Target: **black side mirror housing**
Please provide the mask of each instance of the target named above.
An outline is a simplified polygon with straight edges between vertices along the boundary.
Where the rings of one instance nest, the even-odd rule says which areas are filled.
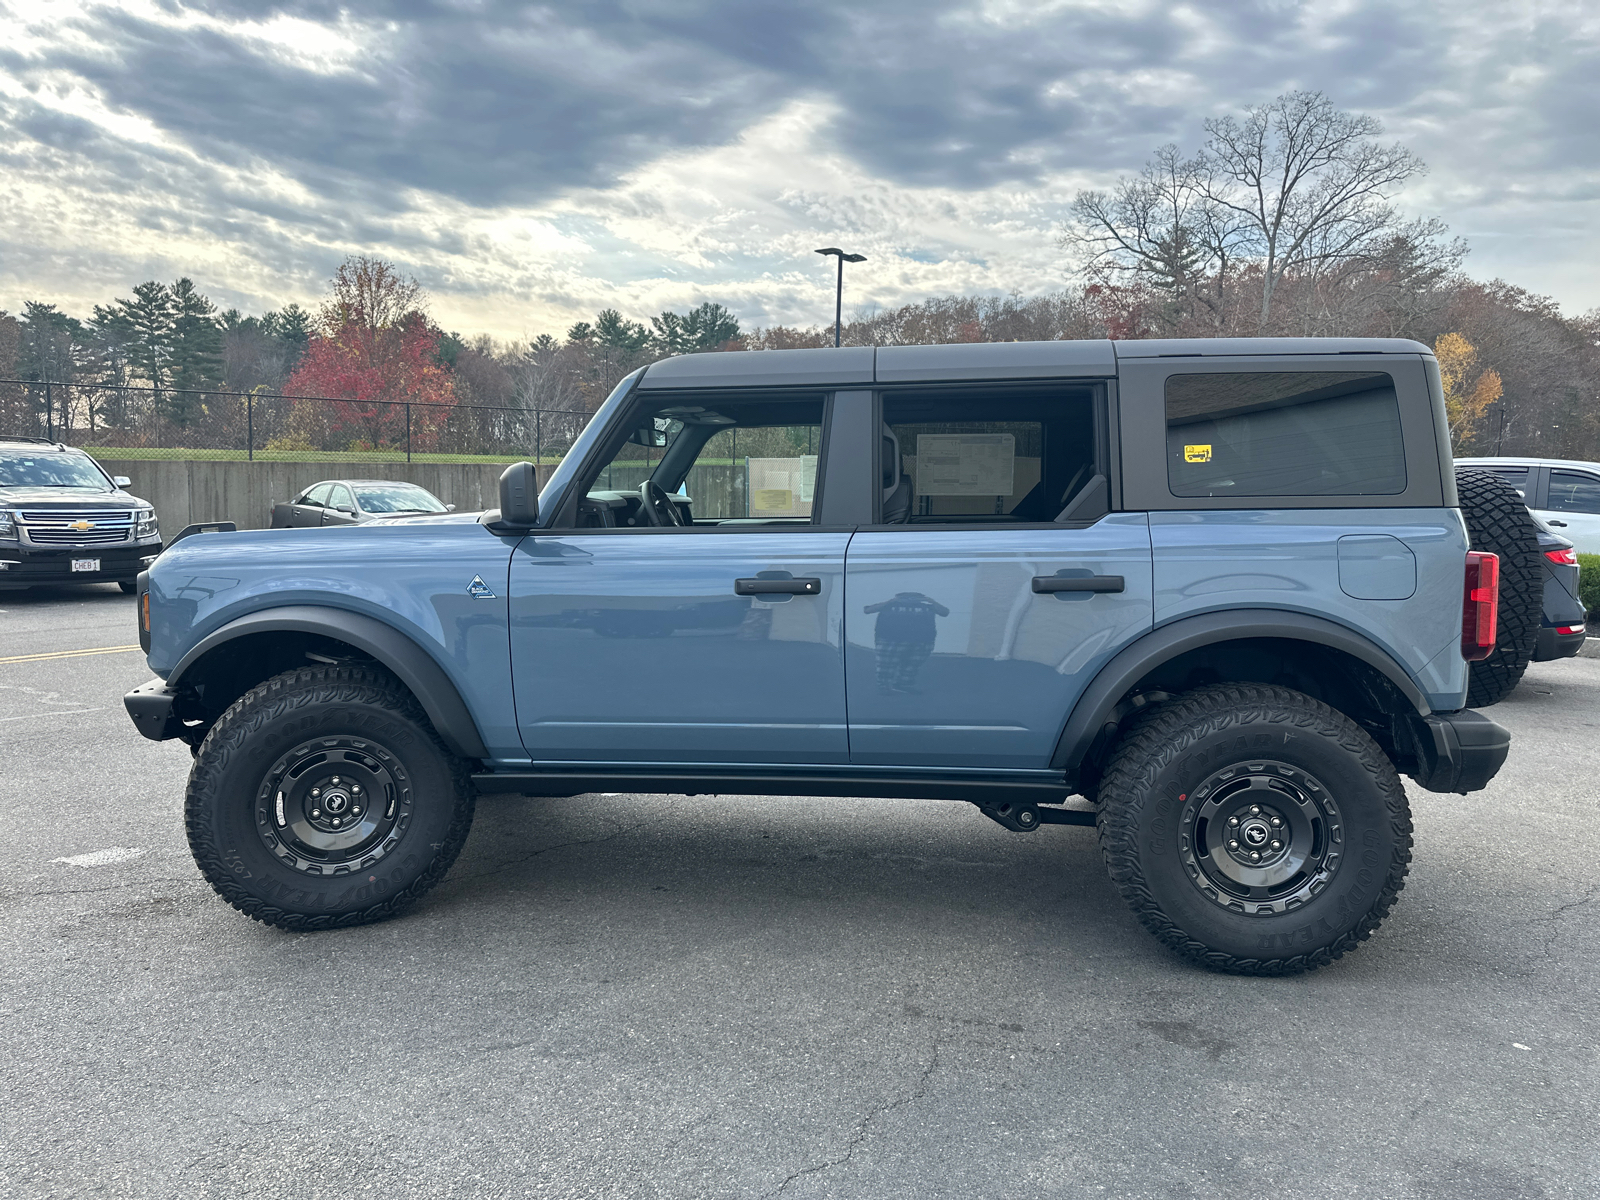
[[[484,524],[497,533],[525,533],[536,527],[538,519],[538,485],[536,468],[531,462],[523,461],[508,466],[499,478],[499,512],[485,514]]]

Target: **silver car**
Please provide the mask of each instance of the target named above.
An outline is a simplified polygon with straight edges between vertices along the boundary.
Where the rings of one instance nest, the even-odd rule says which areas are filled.
[[[396,517],[452,512],[456,506],[445,504],[424,488],[403,480],[323,480],[306,489],[292,501],[273,504],[270,524],[272,528],[309,527],[354,524]]]
[[[1530,511],[1575,546],[1577,553],[1600,554],[1600,463],[1557,459],[1513,457],[1455,458],[1456,465],[1487,470],[1503,478],[1521,494]]]

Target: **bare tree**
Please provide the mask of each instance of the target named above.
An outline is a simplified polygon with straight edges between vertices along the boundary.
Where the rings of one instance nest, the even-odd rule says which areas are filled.
[[[1400,145],[1382,146],[1373,141],[1383,130],[1374,117],[1340,112],[1323,93],[1296,91],[1247,110],[1243,122],[1230,116],[1206,121],[1208,139],[1199,157],[1207,164],[1206,200],[1236,217],[1248,234],[1247,249],[1261,265],[1263,282],[1258,326],[1268,327],[1275,290],[1287,273],[1317,273],[1336,264],[1378,257],[1396,234],[1401,220],[1387,198],[1409,179],[1426,170],[1419,158]]]

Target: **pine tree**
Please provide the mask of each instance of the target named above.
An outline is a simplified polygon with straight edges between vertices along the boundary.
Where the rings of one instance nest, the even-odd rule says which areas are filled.
[[[179,278],[171,288],[173,316],[170,339],[169,378],[174,391],[167,405],[167,417],[175,424],[185,427],[198,418],[203,409],[202,397],[194,392],[220,388],[222,384],[222,336],[214,305],[196,290],[190,278]]]

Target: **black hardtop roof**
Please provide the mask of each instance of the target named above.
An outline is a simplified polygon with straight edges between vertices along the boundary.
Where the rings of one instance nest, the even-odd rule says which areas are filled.
[[[717,352],[678,356],[649,365],[638,385],[644,389],[728,388],[787,386],[865,386],[926,381],[1115,377],[1118,359],[1316,355],[1430,354],[1424,344],[1406,339],[1352,338],[1221,338],[1217,339],[1075,340]]]

